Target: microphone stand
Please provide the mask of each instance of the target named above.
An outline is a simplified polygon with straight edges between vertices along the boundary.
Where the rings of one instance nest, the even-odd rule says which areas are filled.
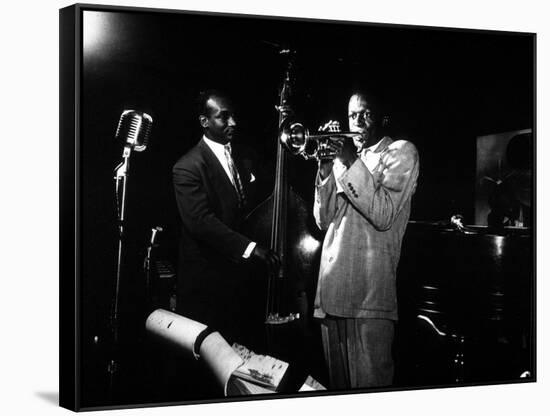
[[[115,195],[117,207],[118,237],[117,267],[116,274],[116,282],[115,291],[111,314],[111,325],[113,341],[112,356],[108,366],[110,391],[113,393],[114,383],[115,376],[118,370],[118,362],[117,362],[119,335],[119,304],[120,284],[122,272],[122,261],[124,233],[124,222],[126,203],[127,178],[129,174],[130,162],[131,146],[125,145],[123,152],[123,160],[115,169]]]
[[[163,231],[163,228],[159,226],[151,229],[151,238],[147,249],[143,267],[145,274],[145,299],[147,314],[149,314],[153,305],[152,286],[152,270],[151,263],[153,260],[153,249],[157,246],[156,242],[157,234]]]

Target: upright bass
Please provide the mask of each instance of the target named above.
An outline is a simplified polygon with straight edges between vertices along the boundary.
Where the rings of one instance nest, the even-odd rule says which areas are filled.
[[[265,308],[265,329],[268,353],[292,362],[298,360],[302,364],[304,344],[307,337],[312,338],[308,328],[308,316],[310,312],[306,292],[307,286],[312,286],[317,276],[321,244],[318,233],[313,224],[311,213],[307,208],[304,200],[290,188],[287,173],[287,152],[280,139],[279,135],[290,124],[293,112],[290,106],[291,90],[291,72],[293,63],[290,58],[280,90],[277,109],[279,113],[279,133],[278,137],[275,182],[272,195],[251,212],[244,222],[244,233],[255,241],[270,247],[280,258],[281,265],[278,270],[268,272]]]

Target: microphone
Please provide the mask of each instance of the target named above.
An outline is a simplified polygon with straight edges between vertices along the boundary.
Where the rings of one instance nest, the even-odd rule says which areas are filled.
[[[153,121],[151,116],[143,112],[132,110],[124,110],[120,117],[119,123],[116,131],[115,138],[123,140],[125,143],[125,147],[133,148],[135,151],[140,152],[145,150],[147,146]]]

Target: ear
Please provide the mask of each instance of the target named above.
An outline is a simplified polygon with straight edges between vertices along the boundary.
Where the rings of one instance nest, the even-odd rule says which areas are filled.
[[[209,122],[207,117],[203,115],[200,115],[199,118],[200,125],[204,128],[207,128]]]

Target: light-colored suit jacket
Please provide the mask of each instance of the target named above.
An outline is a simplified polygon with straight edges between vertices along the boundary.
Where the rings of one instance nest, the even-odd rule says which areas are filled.
[[[331,175],[324,182],[317,177],[315,190],[314,215],[318,226],[326,232],[322,252],[319,277],[315,302],[315,317],[323,317],[327,314],[343,317],[397,319],[396,271],[400,255],[401,243],[410,214],[411,198],[415,191],[419,168],[419,160],[417,150],[413,144],[404,140],[394,141],[386,136],[376,145],[368,149],[344,173],[337,173],[336,166]]]

